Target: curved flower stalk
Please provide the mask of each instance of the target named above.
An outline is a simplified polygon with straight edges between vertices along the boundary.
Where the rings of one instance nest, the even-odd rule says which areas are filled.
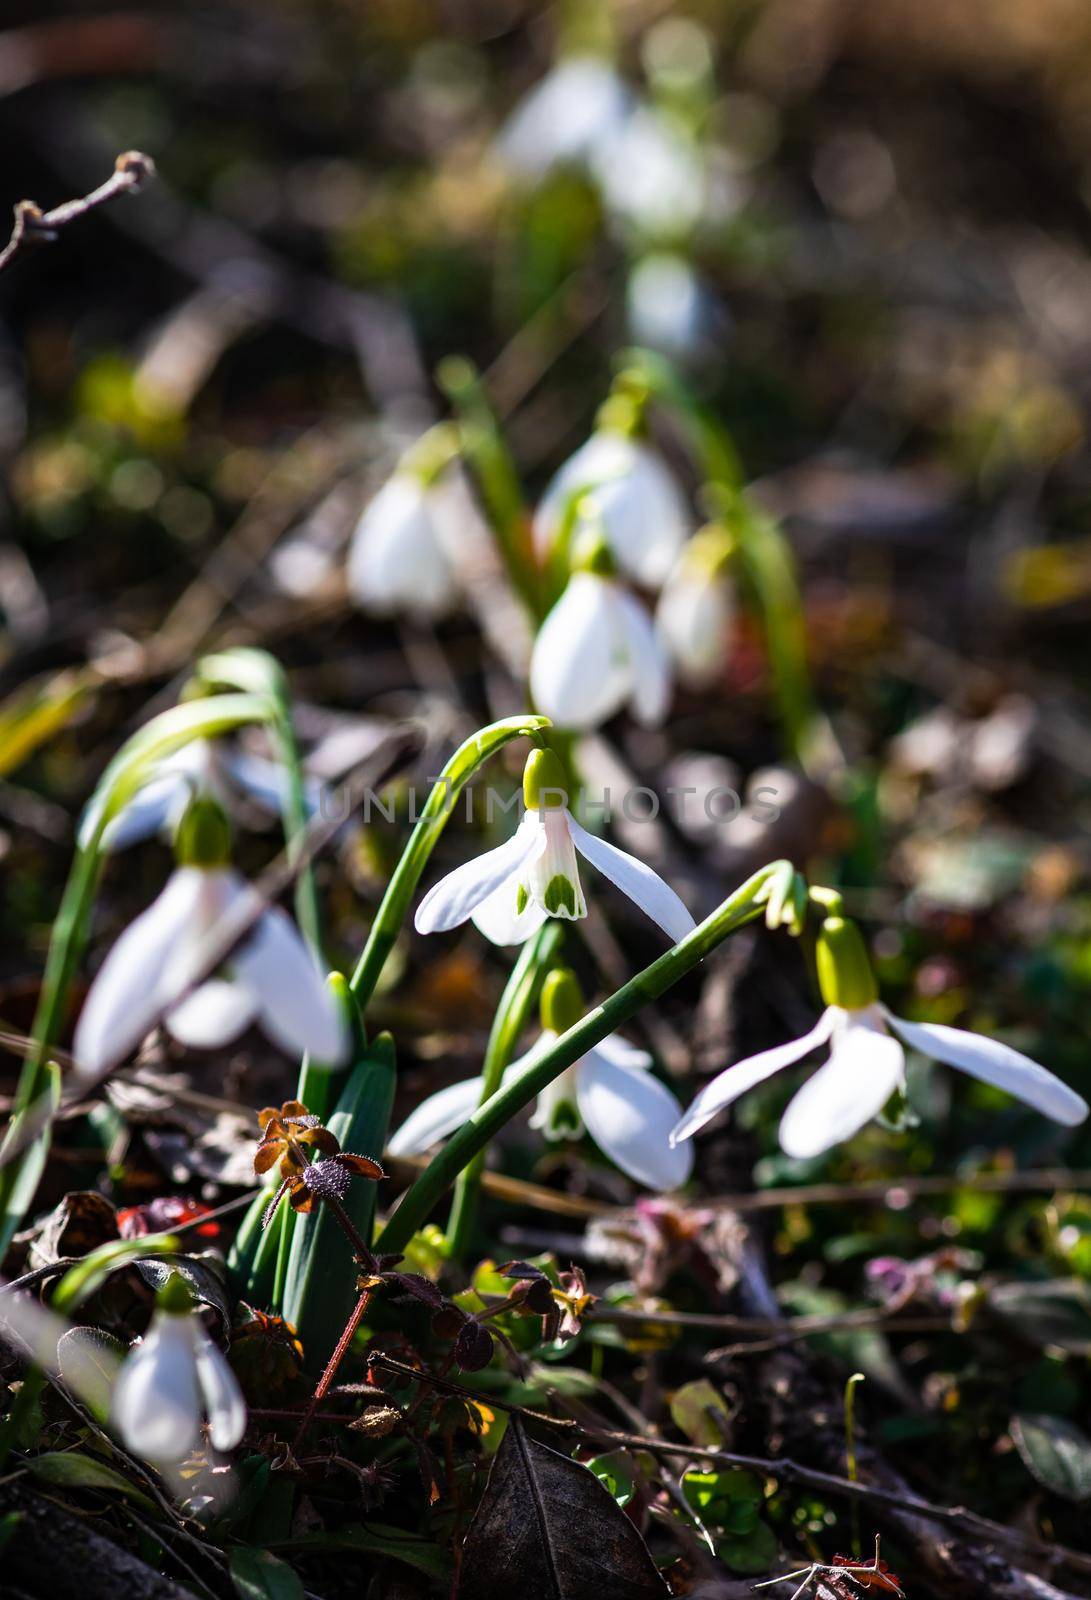
[[[437,618],[455,608],[461,592],[454,559],[467,534],[488,537],[462,471],[452,462],[445,435],[440,442],[428,435],[414,448],[363,511],[351,540],[347,572],[350,590],[362,608],[376,615],[405,613]]]
[[[661,592],[656,613],[657,630],[675,664],[680,680],[694,688],[708,687],[721,677],[731,653],[736,609],[735,589],[729,572],[735,544],[721,527],[711,526],[698,532],[683,550]]]
[[[603,1038],[541,1091],[530,1124],[549,1140],[578,1139],[586,1132],[615,1165],[641,1185],[659,1192],[677,1188],[688,1179],[693,1165],[689,1148],[670,1145],[668,1135],[680,1109],[677,1099],[651,1073],[651,1056],[616,1034]],[[483,1079],[480,1075],[442,1090],[419,1105],[387,1144],[392,1155],[421,1154],[457,1130],[481,1102]],[[559,967],[548,974],[541,995],[542,1033],[531,1050],[507,1069],[505,1081],[520,1074],[550,1050],[560,1036],[584,1015],[585,1004],[574,972]]]
[[[572,575],[564,591],[543,622],[533,648],[530,669],[530,687],[534,701],[556,724],[573,729],[594,729],[627,704],[642,724],[655,726],[665,718],[670,702],[670,665],[645,607],[617,581],[609,548],[590,527],[577,536]]]
[[[556,64],[521,100],[501,130],[495,148],[501,162],[522,177],[537,180],[556,165],[590,162],[624,126],[631,107],[631,94],[614,67],[598,55],[574,54]]]
[[[862,940],[855,925],[836,915],[824,919],[816,949],[819,979],[826,1010],[808,1034],[743,1061],[721,1073],[701,1091],[671,1134],[672,1143],[687,1139],[742,1094],[828,1042],[829,1058],[791,1100],[780,1124],[779,1141],[786,1154],[799,1160],[816,1156],[851,1137],[880,1112],[891,1095],[905,1086],[905,1045],[1009,1093],[1055,1121],[1071,1126],[1083,1121],[1089,1111],[1085,1101],[1047,1069],[1007,1045],[946,1025],[913,1023],[897,1017],[880,1001]]]
[[[547,487],[534,517],[534,539],[541,553],[551,552],[563,529],[572,498],[586,491],[580,510],[597,519],[619,569],[640,583],[653,588],[663,582],[694,524],[683,493],[668,467],[650,444],[614,427],[603,425],[562,465]]]
[[[200,797],[191,802],[178,834],[178,866],[157,900],[130,925],[111,950],[90,989],[76,1029],[74,1052],[80,1071],[96,1077],[124,1058],[159,1020],[178,1041],[201,1049],[230,1043],[250,1024],[257,1021],[273,1042],[291,1053],[309,1052],[316,1059],[336,1066],[344,1059],[349,1041],[341,1012],[326,987],[312,955],[288,915],[278,907],[263,906],[257,891],[229,866],[229,832],[226,818],[215,800]],[[217,976],[205,977],[216,938],[237,921],[242,937]]]
[[[414,922],[419,933],[445,932],[471,919],[484,935],[497,944],[521,943],[539,929],[550,916],[574,921],[586,916],[586,904],[580,880],[577,851],[635,903],[676,942],[696,925],[677,894],[644,863],[585,831],[566,808],[568,781],[553,750],[533,750],[524,770],[525,815],[511,840],[458,868],[431,888],[419,905]]]
[[[199,1443],[205,1418],[212,1448],[227,1452],[239,1443],[246,1429],[247,1411],[238,1383],[224,1355],[211,1340],[180,1276],[173,1272],[158,1297],[150,1328],[142,1341],[124,1361],[116,1382],[111,1409],[113,1423],[127,1447],[154,1466],[170,1466],[185,1460]]]

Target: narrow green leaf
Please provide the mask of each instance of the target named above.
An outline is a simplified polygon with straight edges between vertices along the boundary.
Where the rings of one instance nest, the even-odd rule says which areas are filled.
[[[1022,1414],[1013,1418],[1010,1427],[1011,1435],[1023,1464],[1035,1479],[1051,1492],[1078,1503],[1091,1499],[1091,1440],[1081,1428],[1067,1419],[1043,1414]]]
[[[153,1514],[158,1514],[155,1502],[121,1473],[98,1459],[77,1451],[45,1453],[28,1459],[26,1465],[34,1477],[53,1486],[118,1494]]]
[[[298,1574],[285,1562],[267,1550],[256,1549],[249,1546],[241,1546],[231,1551],[229,1558],[229,1573],[237,1594],[244,1600],[304,1600],[303,1584]]]
[[[348,1319],[356,1297],[353,1252],[335,1217],[323,1206],[306,1215],[295,1215],[284,1287],[283,1311],[302,1339],[308,1370],[319,1370],[331,1352]],[[396,1071],[394,1047],[389,1034],[381,1034],[372,1042],[352,1072],[339,1101],[327,1123],[344,1150],[381,1160],[393,1101]],[[353,1182],[344,1208],[364,1239],[371,1240],[378,1186],[357,1177]]]

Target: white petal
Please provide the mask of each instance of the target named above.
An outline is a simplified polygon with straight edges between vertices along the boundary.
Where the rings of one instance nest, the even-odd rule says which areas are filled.
[[[363,607],[381,614],[404,609],[431,615],[440,614],[451,606],[456,592],[454,578],[431,518],[426,490],[412,474],[396,471],[366,508],[354,533],[348,561],[348,583],[354,595]]]
[[[652,1058],[649,1052],[633,1044],[618,1034],[613,1034],[600,1041],[594,1048],[597,1053],[616,1065],[641,1070],[648,1070],[652,1064]]]
[[[153,1464],[168,1464],[184,1460],[199,1440],[201,1408],[194,1339],[189,1317],[156,1315],[146,1340],[124,1361],[113,1394],[111,1417],[127,1448]]]
[[[716,1076],[697,1095],[670,1136],[675,1142],[689,1137],[740,1096],[784,1068],[793,1064],[830,1038],[837,1014],[833,1008],[827,1008],[812,1029],[805,1035],[742,1060]]]
[[[671,673],[667,656],[646,609],[635,597],[620,589],[614,594],[627,635],[632,677],[630,703],[634,716],[646,726],[655,726],[663,721],[669,708],[671,693]]]
[[[345,1062],[350,1042],[342,1015],[309,949],[291,918],[279,907],[270,907],[262,914],[252,934],[230,958],[238,979],[255,995],[259,1008],[259,1022],[272,1041],[289,1053],[307,1053],[317,1063],[334,1066]]]
[[[179,1004],[171,1009],[164,1018],[164,1025],[173,1038],[190,1048],[210,1049],[233,1042],[256,1019],[259,1007],[256,998],[245,986],[215,977],[201,984]]]
[[[669,470],[650,448],[633,441],[633,460],[628,472],[594,490],[593,505],[602,517],[610,545],[621,568],[643,586],[656,587],[664,581],[693,525],[681,492]]]
[[[166,833],[169,827],[176,822],[192,791],[184,776],[178,772],[161,773],[145,785],[111,821],[104,830],[103,845],[109,851],[121,850],[154,836]],[[86,811],[80,827],[80,844],[85,845],[93,832],[99,808]]]
[[[899,1042],[863,1014],[850,1012],[847,1022],[836,1029],[829,1059],[792,1099],[780,1123],[779,1140],[785,1153],[798,1160],[816,1156],[851,1137],[880,1111],[888,1098],[904,1080],[904,1052]]]
[[[288,774],[283,763],[242,752],[233,750],[223,756],[223,765],[238,788],[269,811],[278,814],[283,811],[290,789]],[[310,817],[320,810],[324,785],[304,776],[304,804]]]
[[[247,1408],[236,1377],[224,1355],[215,1345],[204,1330],[199,1328],[196,1342],[196,1363],[198,1380],[210,1427],[210,1440],[215,1450],[224,1451],[232,1449],[239,1443],[245,1431],[247,1419]]]
[[[530,670],[530,689],[535,706],[559,725],[571,728],[597,727],[622,707],[630,691],[633,669],[622,615],[614,603],[616,584],[591,573],[576,572],[542,624],[533,647]]]
[[[684,681],[695,688],[705,687],[719,680],[728,660],[732,638],[734,616],[733,595],[730,584],[722,579],[703,579],[686,573],[671,580],[661,593],[656,615],[657,628]]]
[[[185,972],[179,954],[189,946],[207,889],[206,874],[195,868],[176,869],[159,897],[131,923],[112,948],[90,988],[75,1031],[74,1053],[80,1072],[97,1075],[125,1057],[156,1023],[168,1002],[175,969]]]
[[[630,94],[617,72],[598,56],[578,55],[561,60],[520,102],[501,130],[497,143],[498,154],[511,168],[529,177],[539,177],[555,163],[586,158],[596,146],[622,126],[629,107]]]
[[[1070,1126],[1082,1122],[1088,1114],[1087,1103],[1050,1071],[1010,1046],[970,1032],[939,1024],[912,1023],[894,1016],[884,1007],[883,1012],[892,1027],[908,1045],[927,1056],[963,1071],[1018,1098],[1050,1118]]]
[[[677,894],[650,868],[629,854],[588,833],[573,818],[569,817],[572,838],[577,850],[599,871],[633,901],[677,943],[696,927],[694,920]]]
[[[474,910],[510,878],[514,879],[528,860],[545,849],[545,835],[539,824],[537,813],[527,812],[512,838],[502,845],[468,861],[444,878],[427,893],[417,909],[414,924],[418,932],[427,933],[446,931],[466,921]]]
[[[538,931],[547,919],[546,911],[529,899],[521,912],[517,911],[519,885],[514,878],[508,878],[471,912],[471,919],[480,932],[493,943],[499,946],[521,944]]]
[[[427,1098],[413,1110],[398,1130],[387,1140],[387,1152],[395,1157],[421,1154],[458,1129],[477,1108],[480,1103],[483,1084],[482,1076],[478,1076],[448,1086]]]
[[[692,1146],[672,1146],[668,1136],[682,1109],[672,1093],[653,1076],[642,1070],[619,1065],[594,1049],[579,1062],[577,1078],[578,1106],[589,1135],[617,1165],[640,1184],[661,1192],[677,1188],[687,1180],[693,1167]]]

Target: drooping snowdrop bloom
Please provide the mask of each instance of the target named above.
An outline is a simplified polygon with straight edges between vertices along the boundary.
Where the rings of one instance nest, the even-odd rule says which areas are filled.
[[[283,764],[240,750],[231,741],[195,739],[159,763],[150,779],[107,825],[102,843],[108,850],[120,850],[156,835],[172,837],[195,793],[213,796],[229,813],[240,794],[274,815],[282,813],[290,779]],[[98,821],[98,806],[89,806],[80,822],[79,843],[86,846]],[[322,786],[314,780],[305,780],[305,802],[311,815],[321,806]]]
[[[668,657],[644,605],[617,580],[609,552],[600,538],[589,544],[578,541],[573,560],[574,569],[562,595],[543,621],[533,647],[529,674],[532,697],[538,709],[560,726],[575,729],[595,729],[627,704],[638,721],[651,727],[663,721],[669,707],[671,683]]]
[[[619,568],[641,584],[656,588],[665,578],[694,525],[683,492],[663,460],[648,443],[611,428],[600,427],[560,468],[547,487],[534,517],[534,536],[542,554],[553,548],[574,497],[587,490],[580,509],[597,518]]]
[[[621,222],[657,239],[675,239],[688,235],[704,215],[708,196],[708,183],[700,149],[686,131],[664,112],[648,106],[638,106],[613,135],[598,148],[592,165],[606,205]]]
[[[659,350],[675,359],[688,360],[700,352],[715,315],[709,293],[690,261],[676,252],[654,251],[642,257],[634,266],[629,276],[626,293],[627,318],[632,338],[637,345]]]
[[[656,613],[656,626],[683,682],[695,688],[706,687],[719,679],[730,655],[735,613],[735,592],[729,570],[733,547],[725,530],[711,525],[694,536],[682,551],[660,595]]]
[[[458,600],[459,588],[454,558],[461,539],[469,533],[477,537],[482,521],[461,472],[451,464],[438,472],[415,468],[412,452],[363,511],[352,538],[347,569],[349,588],[363,609],[381,616],[399,612],[435,617],[450,611]]]
[[[786,1154],[799,1160],[816,1156],[849,1138],[880,1112],[889,1097],[905,1085],[905,1046],[1003,1090],[1061,1124],[1076,1125],[1088,1115],[1087,1103],[1052,1073],[1010,1046],[946,1025],[910,1022],[895,1016],[881,1003],[858,929],[837,915],[825,919],[816,946],[819,981],[827,1007],[813,1029],[802,1037],[763,1052],[724,1071],[701,1091],[671,1134],[672,1142],[686,1139],[746,1091],[828,1043],[829,1058],[791,1100],[780,1124],[779,1141]]]
[[[670,1145],[669,1132],[681,1109],[674,1095],[650,1073],[651,1056],[616,1034],[603,1040],[541,1092],[530,1125],[550,1140],[582,1137],[585,1131],[614,1163],[637,1182],[656,1191],[672,1190],[686,1182],[692,1169],[692,1147]],[[392,1155],[420,1154],[458,1129],[480,1104],[483,1079],[476,1077],[444,1088],[417,1107],[388,1143]],[[577,979],[569,969],[551,971],[541,991],[542,1033],[530,1051],[507,1069],[506,1080],[539,1059],[563,1032],[580,1020],[585,1010]]]
[[[159,1020],[179,1043],[207,1049],[229,1043],[256,1021],[276,1045],[293,1055],[308,1052],[317,1062],[339,1064],[349,1048],[345,1024],[312,956],[291,919],[277,906],[263,906],[259,894],[229,864],[229,827],[221,808],[207,796],[193,799],[180,827],[175,849],[179,863],[161,894],[123,933],[106,958],[89,991],[75,1031],[74,1054],[80,1071],[96,1077],[125,1057]],[[234,925],[246,930],[214,976],[205,976],[215,941]]]
[[[111,1408],[112,1420],[127,1448],[155,1466],[170,1466],[185,1460],[199,1443],[203,1423],[207,1418],[210,1443],[219,1452],[236,1447],[245,1432],[247,1414],[245,1402],[231,1367],[208,1334],[178,1273],[173,1273],[159,1296],[148,1333],[123,1363],[115,1385]]]
[[[549,916],[576,921],[587,913],[577,860],[577,851],[646,913],[674,942],[686,936],[696,925],[677,894],[644,863],[584,830],[567,809],[567,778],[552,749],[532,750],[524,771],[525,814],[511,840],[456,869],[427,892],[417,911],[414,924],[421,934],[450,930],[471,918],[480,931],[498,945],[521,943],[538,930]]]
[[[623,128],[631,107],[631,93],[609,62],[597,56],[580,54],[560,60],[515,108],[499,134],[496,149],[501,160],[511,171],[531,180],[539,179],[555,165],[591,162]]]

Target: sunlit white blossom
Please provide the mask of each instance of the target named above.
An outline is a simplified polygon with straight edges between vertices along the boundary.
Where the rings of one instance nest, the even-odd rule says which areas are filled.
[[[905,1045],[1009,1093],[1057,1122],[1074,1126],[1088,1115],[1087,1103],[1046,1068],[1004,1043],[945,1025],[912,1022],[896,1017],[879,1001],[856,1009],[829,1004],[813,1029],[801,1037],[747,1059],[721,1073],[701,1091],[672,1132],[672,1141],[685,1140],[741,1095],[824,1044],[830,1045],[828,1059],[793,1097],[780,1123],[779,1138],[784,1153],[799,1159],[817,1156],[852,1136],[879,1112],[894,1091],[905,1087]]]
[[[436,617],[452,609],[458,600],[459,588],[455,560],[460,540],[469,534],[476,535],[482,522],[462,475],[451,466],[429,481],[405,466],[396,471],[365,508],[352,538],[347,573],[349,586],[358,603],[368,611],[383,615],[401,612]]]
[[[74,1054],[81,1072],[97,1076],[128,1055],[158,1021],[181,1043],[207,1049],[231,1042],[256,1021],[276,1045],[293,1055],[308,1052],[321,1063],[341,1062],[348,1044],[343,1023],[314,959],[289,916],[277,906],[263,906],[258,892],[230,867],[178,866],[158,898],[129,925],[108,954],[88,993],[75,1033]],[[214,976],[205,976],[215,939],[232,925],[244,926],[251,912],[257,917]]]
[[[660,1192],[685,1184],[692,1169],[692,1147],[671,1145],[668,1134],[681,1109],[674,1095],[650,1073],[651,1056],[617,1035],[602,1040],[540,1092],[530,1125],[551,1140],[581,1137],[585,1131],[620,1169],[642,1185]],[[480,1104],[483,1080],[478,1077],[446,1087],[420,1104],[390,1140],[388,1148],[393,1155],[419,1155],[457,1130]],[[576,1022],[583,1009],[582,1002],[564,1009],[565,992],[574,982],[564,970],[551,974],[543,994],[543,1011],[555,1024],[545,1027],[532,1049],[508,1068],[503,1080],[507,1084],[548,1051],[564,1029]],[[559,986],[563,1005],[556,1005]]]
[[[694,140],[666,114],[648,106],[638,106],[610,138],[597,148],[592,166],[608,209],[626,223],[656,238],[675,238],[688,234],[701,219],[707,200],[707,179],[701,152]]]
[[[631,95],[616,71],[606,60],[594,55],[574,55],[560,61],[523,98],[503,126],[495,146],[500,160],[512,171],[526,178],[541,178],[553,165],[591,162],[623,128],[631,107]]]
[[[284,764],[240,749],[232,741],[195,739],[157,764],[150,779],[107,825],[102,841],[105,848],[117,851],[156,835],[171,838],[194,794],[210,795],[230,812],[240,796],[254,802],[273,816],[283,813],[290,780]],[[321,809],[322,784],[304,777],[304,803],[310,815]],[[87,845],[98,821],[98,806],[89,806],[80,822],[79,843]]]
[[[197,1312],[156,1309],[147,1336],[123,1362],[114,1390],[111,1411],[114,1425],[128,1449],[153,1465],[171,1466],[187,1458],[200,1441],[203,1422],[207,1419],[211,1444],[215,1450],[228,1451],[240,1442],[246,1427],[247,1411],[239,1386],[227,1360],[208,1335]]]
[[[422,934],[449,930],[471,918],[480,931],[497,944],[520,943],[537,931],[549,916],[575,920],[587,915],[576,852],[619,888],[676,942],[696,925],[677,894],[654,871],[634,857],[586,831],[566,808],[566,780],[552,751],[532,751],[524,780],[525,814],[510,841],[464,864],[431,888],[416,911],[415,926]]]
[[[536,707],[560,726],[578,729],[596,728],[627,704],[638,721],[653,727],[665,718],[670,701],[670,668],[662,643],[643,604],[612,576],[579,570],[572,575],[562,595],[543,622],[533,647],[530,670],[530,688]]]
[[[726,546],[718,529],[709,529],[695,536],[683,550],[661,592],[656,611],[656,627],[683,682],[695,688],[707,687],[721,678],[733,645],[735,613],[735,587],[721,557]]]
[[[610,429],[598,429],[557,471],[542,497],[534,519],[535,542],[544,554],[553,547],[574,496],[585,490],[584,515],[597,521],[620,569],[640,583],[654,588],[664,580],[694,524],[680,486],[658,453],[644,441]]]

